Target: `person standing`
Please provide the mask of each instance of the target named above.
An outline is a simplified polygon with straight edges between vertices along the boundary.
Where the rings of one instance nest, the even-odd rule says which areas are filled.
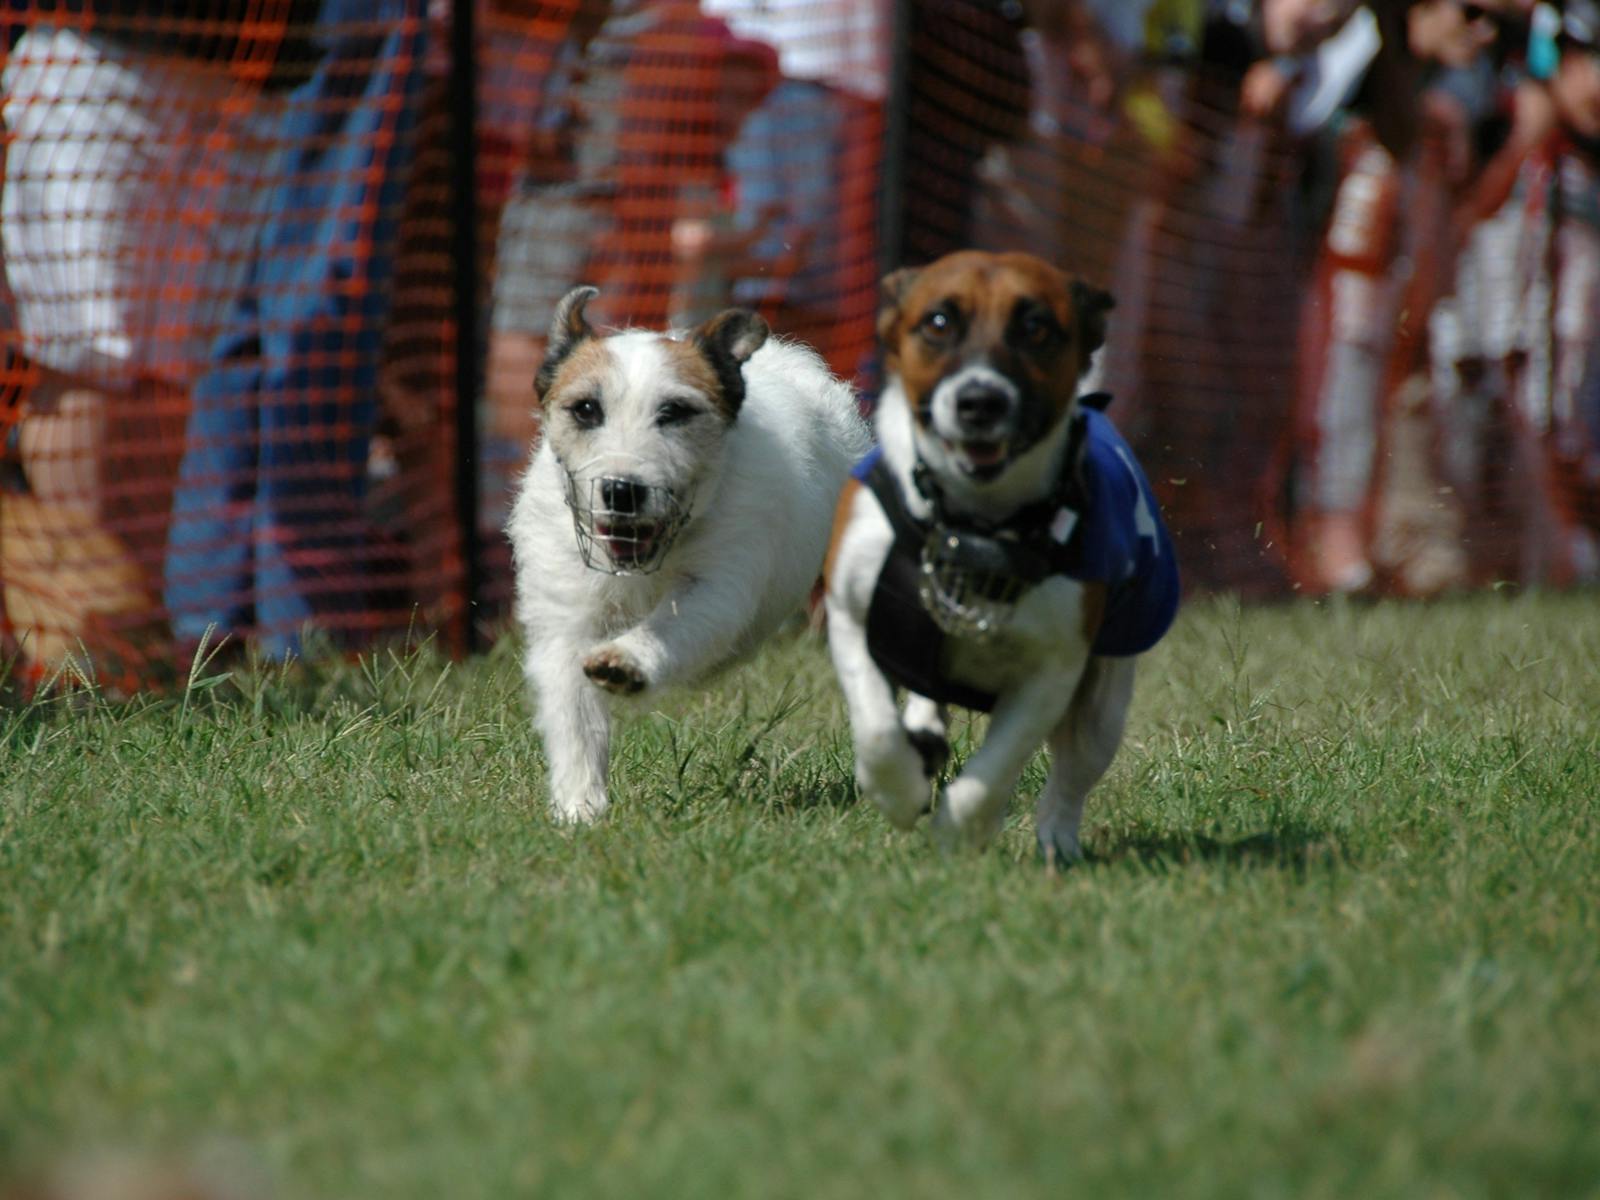
[[[254,633],[269,654],[297,652],[304,626],[314,623],[341,637],[357,638],[404,618],[386,609],[385,592],[397,591],[396,562],[363,512],[369,446],[378,415],[378,379],[402,195],[422,88],[426,15],[422,0],[324,0],[312,37],[321,54],[314,74],[290,94],[274,134],[285,155],[267,205],[271,214],[252,258],[247,287],[211,348],[206,370],[194,388],[164,574],[165,601],[180,645],[196,643],[209,630]]]
[[[735,229],[752,236],[749,257],[757,268],[733,283],[734,302],[762,311],[778,332],[802,339],[822,353],[838,375],[854,376],[872,350],[872,317],[879,266],[875,202],[888,68],[890,24],[887,0],[701,0],[706,13],[724,19],[736,36],[775,48],[781,77],[743,122],[725,157],[734,186]]]
[[[6,500],[0,566],[7,615],[27,658],[41,671],[84,645],[103,681],[163,652],[166,635],[155,594],[189,389],[203,366],[206,346],[245,283],[252,244],[265,218],[263,182],[275,171],[279,155],[269,133],[285,92],[311,75],[315,50],[299,34],[315,13],[315,1],[92,0],[80,5],[39,5],[11,15],[3,77],[3,116],[8,136],[0,231],[13,314],[3,337],[14,394],[9,441],[17,468]]]
[[[1313,271],[1312,295],[1303,332],[1306,366],[1303,375],[1300,445],[1307,476],[1301,499],[1309,532],[1308,582],[1317,591],[1355,592],[1373,583],[1372,522],[1380,428],[1399,323],[1413,329],[1425,326],[1427,313],[1406,311],[1405,298],[1426,291],[1413,282],[1416,259],[1435,232],[1426,213],[1443,220],[1445,209],[1429,179],[1437,179],[1450,130],[1431,112],[1424,92],[1441,69],[1469,69],[1494,43],[1498,34],[1494,6],[1450,0],[1392,0],[1368,5],[1379,27],[1379,45],[1339,131],[1340,174]]]

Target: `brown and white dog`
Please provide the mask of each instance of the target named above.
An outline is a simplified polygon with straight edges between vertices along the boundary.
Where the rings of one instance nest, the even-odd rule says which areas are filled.
[[[699,680],[738,659],[806,603],[828,545],[830,516],[841,485],[869,440],[853,394],[809,348],[769,336],[767,323],[754,312],[729,309],[696,329],[667,333],[637,329],[602,335],[589,326],[583,309],[597,289],[583,286],[558,305],[536,387],[543,411],[543,437],[521,482],[507,527],[515,559],[516,613],[526,636],[525,673],[536,698],[553,810],[562,821],[591,821],[606,811],[612,696],[652,696],[660,689]]]
[[[1022,769],[1042,744],[1052,753],[1051,771],[1036,808],[1036,834],[1047,863],[1079,858],[1078,829],[1086,794],[1108,767],[1120,742],[1134,679],[1134,657],[1165,633],[1177,606],[1178,582],[1172,547],[1142,472],[1100,409],[1107,397],[1080,395],[1081,382],[1103,340],[1111,298],[1030,255],[962,252],[886,278],[878,324],[889,378],[875,418],[880,448],[859,466],[841,494],[826,571],[829,641],[855,739],[857,784],[897,827],[910,828],[930,806],[930,783],[946,759],[945,703],[993,712],[986,739],[932,803],[934,836],[943,844],[985,845],[999,827]],[[909,692],[903,718],[896,708],[896,688]]]

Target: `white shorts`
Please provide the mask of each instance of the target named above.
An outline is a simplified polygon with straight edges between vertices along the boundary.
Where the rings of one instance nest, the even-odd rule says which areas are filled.
[[[244,283],[279,153],[265,136],[272,105],[216,67],[201,67],[179,58],[147,56],[69,29],[35,25],[14,46],[3,71],[3,119],[10,133],[0,217],[5,269],[22,350],[41,365],[109,387],[124,386],[140,375],[187,383]]]

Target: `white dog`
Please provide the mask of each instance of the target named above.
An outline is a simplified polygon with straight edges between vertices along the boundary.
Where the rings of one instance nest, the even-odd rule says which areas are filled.
[[[598,337],[585,320],[584,307],[598,290],[582,286],[559,304],[535,388],[543,410],[543,436],[521,485],[508,525],[516,572],[516,614],[526,633],[525,671],[537,703],[554,812],[567,822],[595,820],[608,807],[609,694],[632,695],[698,680],[747,653],[804,604],[821,571],[836,495],[870,439],[851,392],[808,348],[770,338],[765,320],[746,310],[727,310],[696,330],[677,335],[633,330]]]
[[[1105,771],[1119,745],[1134,678],[1133,656],[1157,641],[1172,622],[1179,596],[1172,546],[1149,488],[1126,445],[1099,410],[1108,397],[1079,397],[1080,383],[1104,337],[1104,314],[1112,299],[1029,255],[964,252],[886,278],[879,327],[889,378],[876,418],[881,450],[861,465],[841,495],[827,571],[829,643],[854,730],[857,784],[899,828],[911,827],[930,806],[930,779],[946,760],[944,703],[993,712],[986,739],[934,804],[934,833],[944,843],[984,844],[999,827],[1020,772],[1042,744],[1054,760],[1036,811],[1036,834],[1048,864],[1079,858],[1078,828],[1086,793]],[[896,686],[910,692],[903,719],[896,710]]]

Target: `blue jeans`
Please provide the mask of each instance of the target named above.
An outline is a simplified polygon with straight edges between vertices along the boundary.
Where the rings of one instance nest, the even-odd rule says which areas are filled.
[[[377,383],[399,215],[422,85],[423,0],[324,0],[317,42],[324,54],[313,77],[290,94],[277,134],[288,149],[245,291],[210,350],[207,368],[195,384],[164,572],[165,600],[177,638],[193,641],[212,625],[222,632],[255,628],[268,654],[294,653],[306,624],[352,629],[368,608],[375,548],[362,508],[369,443],[378,416]]]

